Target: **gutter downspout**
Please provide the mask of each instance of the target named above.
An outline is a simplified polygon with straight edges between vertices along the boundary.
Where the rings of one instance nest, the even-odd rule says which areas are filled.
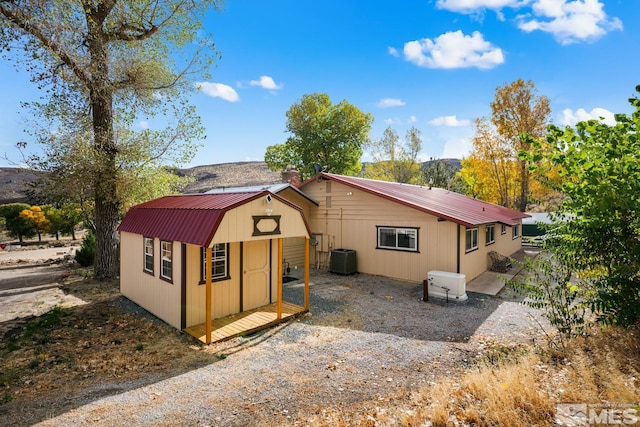
[[[457,274],[460,274],[461,266],[461,225],[457,223]]]

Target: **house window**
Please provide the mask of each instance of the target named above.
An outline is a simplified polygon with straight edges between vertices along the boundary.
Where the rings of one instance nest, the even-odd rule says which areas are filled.
[[[519,225],[516,225],[512,226],[512,238],[515,239],[519,237]]]
[[[154,238],[144,237],[144,271],[153,275],[154,271]]]
[[[486,228],[486,245],[494,244],[495,240],[495,225],[491,224],[493,225],[487,225]]]
[[[469,252],[478,249],[478,228],[467,228],[466,231],[466,252]]]
[[[168,241],[161,241],[161,278],[172,281],[172,249],[173,243]]]
[[[417,251],[418,229],[413,228],[377,227],[377,235],[378,248],[409,251]]]
[[[228,270],[228,245],[225,243],[217,243],[212,246],[212,281],[227,279],[229,277]],[[202,248],[201,253],[201,284],[206,282],[206,248]]]
[[[506,234],[506,226],[505,224],[501,224],[501,234]]]

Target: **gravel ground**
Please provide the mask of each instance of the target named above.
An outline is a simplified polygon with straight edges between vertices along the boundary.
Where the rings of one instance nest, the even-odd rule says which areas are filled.
[[[421,387],[428,387],[441,376],[455,375],[467,369],[487,347],[497,344],[512,345],[529,342],[539,334],[534,318],[538,314],[520,304],[517,297],[506,289],[495,297],[471,293],[466,302],[422,301],[422,286],[368,275],[339,276],[313,270],[311,281],[311,314],[288,323],[248,337],[238,338],[215,345],[223,361],[171,378],[122,392],[118,384],[105,384],[95,391],[97,395],[114,394],[37,424],[41,426],[176,426],[308,425],[322,420],[324,412],[380,400]],[[302,286],[298,281],[285,284],[285,300],[301,302]]]

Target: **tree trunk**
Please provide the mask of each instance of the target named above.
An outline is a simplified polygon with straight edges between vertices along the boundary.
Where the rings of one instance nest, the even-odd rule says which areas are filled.
[[[117,175],[116,158],[117,152],[113,127],[113,90],[109,77],[106,44],[101,25],[103,20],[95,14],[89,17],[87,24],[89,31],[89,49],[92,67],[90,92],[96,161],[96,168],[94,172],[95,210],[95,227],[96,241],[94,271],[94,277],[99,280],[104,280],[118,277],[118,241],[116,229],[120,205],[116,187]]]
[[[527,208],[528,203],[529,181],[529,174],[528,169],[527,162],[521,160],[521,192],[518,205],[520,212],[525,212]]]

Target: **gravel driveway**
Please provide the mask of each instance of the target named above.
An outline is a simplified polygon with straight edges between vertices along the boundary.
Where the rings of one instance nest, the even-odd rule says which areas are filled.
[[[255,335],[215,344],[223,360],[185,374],[137,388],[115,383],[102,385],[95,395],[112,394],[38,424],[42,426],[176,426],[306,425],[322,421],[326,410],[334,411],[347,406],[385,400],[401,392],[431,385],[440,376],[452,375],[467,369],[476,356],[492,343],[511,344],[528,342],[539,333],[534,318],[538,314],[522,305],[508,289],[494,297],[472,293],[466,302],[422,301],[422,286],[369,275],[340,276],[312,270],[311,285],[311,314]],[[296,302],[302,298],[302,286],[298,281],[285,284],[285,299]]]

